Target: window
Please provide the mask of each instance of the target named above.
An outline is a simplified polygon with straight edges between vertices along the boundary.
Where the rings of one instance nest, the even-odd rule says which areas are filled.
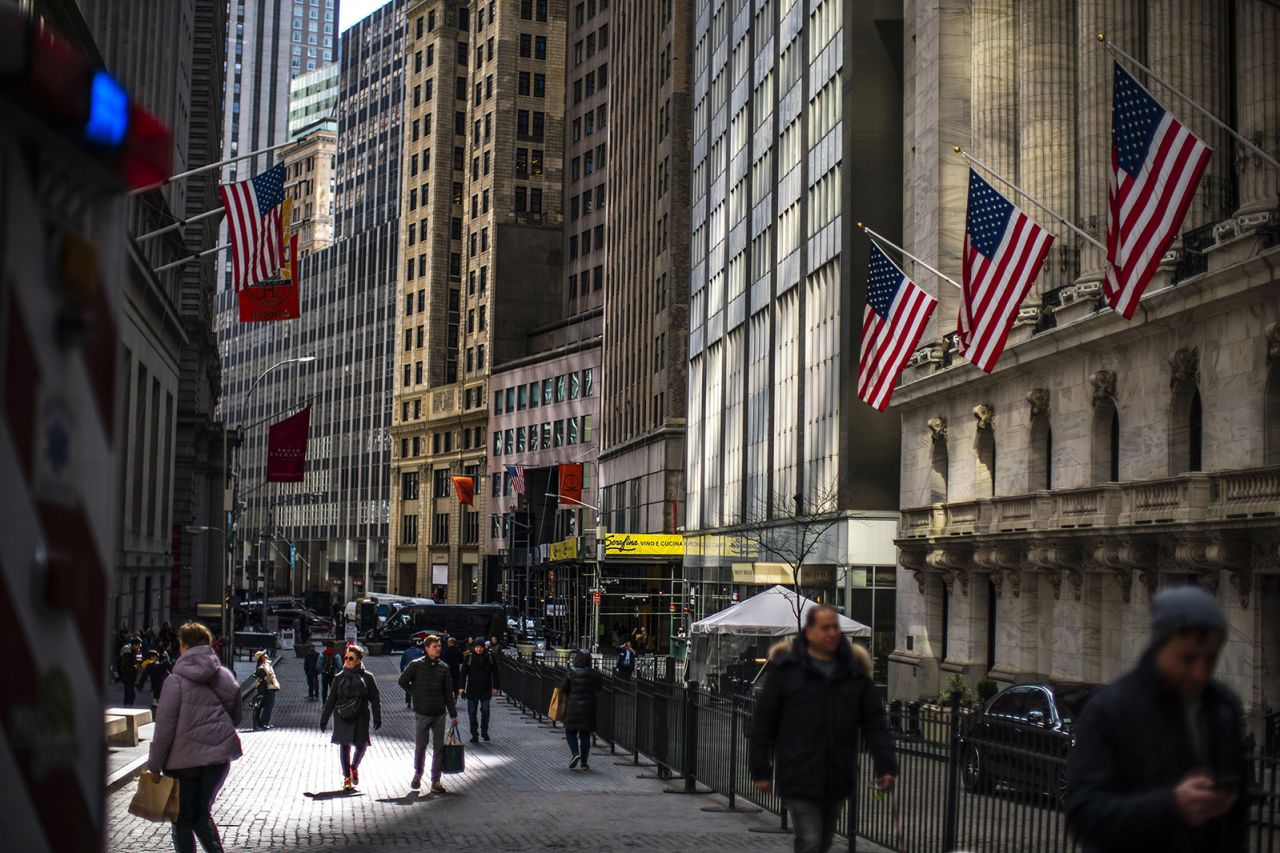
[[[519,72],[518,79],[518,94],[526,96],[530,94],[530,84],[531,76],[529,72]]]
[[[527,138],[529,134],[529,110],[517,110],[517,136],[520,138]]]
[[[532,54],[532,34],[522,33],[519,39],[519,55],[524,58],[531,58]]]
[[[535,58],[539,60],[546,60],[547,54],[547,40],[545,36],[537,36],[535,40]]]
[[[545,85],[546,81],[545,75],[541,74],[535,74],[533,78],[533,96],[537,98],[545,98],[546,94],[546,89]]]
[[[930,488],[930,502],[934,504],[947,502],[948,492],[949,460],[946,438],[939,434],[934,434],[931,455]]]
[[[1113,400],[1108,397],[1096,404],[1093,422],[1092,449],[1092,458],[1093,478],[1095,483],[1118,482],[1120,478],[1120,424],[1117,409]]]
[[[975,495],[983,497],[995,495],[996,479],[996,449],[993,425],[985,428],[979,428],[975,442],[976,448]]]
[[[553,393],[553,380],[549,378],[542,380],[542,405],[550,405],[553,401],[552,397]]]
[[[555,420],[553,427],[553,447],[560,447],[564,446],[565,430],[565,424],[564,420]]]
[[[1280,360],[1273,360],[1265,387],[1264,398],[1264,416],[1263,420],[1264,434],[1264,465],[1280,465]]]
[[[1201,398],[1195,380],[1187,379],[1178,383],[1174,391],[1170,413],[1171,420],[1169,438],[1170,467],[1169,474],[1174,475],[1203,470],[1203,418]]]
[[[555,381],[555,402],[559,403],[565,401],[566,397],[566,375],[559,375]]]
[[[592,395],[593,391],[593,368],[587,368],[582,371],[582,393],[584,397],[588,397]]]
[[[400,530],[400,544],[405,545],[416,545],[418,536],[418,515],[402,515]]]
[[[1053,489],[1052,466],[1053,440],[1048,411],[1032,415],[1030,434],[1028,485],[1028,491]]]
[[[448,513],[436,513],[433,518],[432,544],[439,545],[447,545],[449,541],[449,517]]]
[[[401,475],[401,491],[400,495],[402,500],[418,500],[419,481],[417,472],[403,472]]]
[[[450,468],[436,468],[433,472],[433,496],[436,498],[449,498],[453,492]],[[439,453],[439,442],[440,434],[436,432],[433,436],[435,447],[435,452]]]
[[[532,188],[530,192],[530,213],[542,213],[542,190],[538,188]]]
[[[515,177],[525,179],[529,178],[529,150],[525,148],[517,148],[515,160]]]
[[[517,212],[527,212],[527,189],[523,186],[516,186],[514,189],[514,210]]]

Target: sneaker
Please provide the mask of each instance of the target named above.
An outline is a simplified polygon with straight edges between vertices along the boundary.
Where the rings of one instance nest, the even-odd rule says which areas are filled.
[[[481,739],[485,742],[491,742],[491,737],[487,734],[482,734]]]
[[[430,789],[431,793],[439,794],[443,794],[447,793],[446,788],[438,781],[433,782]]]
[[[480,742],[479,741],[479,737],[477,736],[472,736],[469,742],[473,744]]]
[[[416,773],[412,778],[410,786],[412,790],[419,790],[421,787],[421,773]]]
[[[348,775],[349,776],[344,776],[343,785],[343,792],[349,792],[353,790],[352,778]]]
[[[570,769],[575,768],[580,764],[581,760],[581,755],[574,754],[570,760],[568,765]]]
[[[359,775],[357,766],[351,766],[351,780],[353,785],[359,785]]]
[[[586,770],[590,770],[590,765],[585,762],[584,761],[581,765],[581,769]]]

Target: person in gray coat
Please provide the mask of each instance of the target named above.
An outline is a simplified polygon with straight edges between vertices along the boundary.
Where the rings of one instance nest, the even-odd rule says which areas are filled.
[[[154,734],[149,750],[147,770],[155,778],[162,773],[179,780],[179,814],[171,830],[176,853],[194,853],[196,838],[206,853],[222,853],[223,847],[211,814],[211,806],[228,773],[230,762],[243,754],[236,729],[241,717],[241,695],[234,675],[222,665],[210,645],[213,640],[208,629],[198,622],[185,623],[178,632],[180,654],[159,698]]]
[[[330,716],[334,717],[334,729],[331,742],[340,746],[340,765],[344,776],[343,791],[351,791],[359,782],[359,765],[371,741],[370,722],[374,731],[381,728],[381,708],[378,688],[373,675],[364,669],[362,662],[364,652],[359,646],[350,645],[343,651],[343,667],[335,678],[322,712],[320,727],[322,732],[326,730]]]

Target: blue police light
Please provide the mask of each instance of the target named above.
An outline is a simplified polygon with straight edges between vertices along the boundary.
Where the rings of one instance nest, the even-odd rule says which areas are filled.
[[[128,127],[129,113],[128,95],[122,86],[105,71],[96,71],[92,80],[90,110],[89,118],[85,126],[85,136],[88,141],[101,145],[111,147],[118,147],[124,139]]]

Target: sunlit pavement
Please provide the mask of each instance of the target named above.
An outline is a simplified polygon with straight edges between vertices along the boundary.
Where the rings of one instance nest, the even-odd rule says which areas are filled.
[[[613,851],[687,851],[790,850],[791,837],[749,832],[750,827],[776,827],[775,816],[705,813],[700,808],[723,801],[715,797],[664,794],[662,781],[635,778],[645,769],[614,765],[625,757],[610,755],[606,746],[593,754],[590,771],[567,769],[568,751],[562,731],[530,723],[501,698],[493,702],[492,742],[467,746],[466,773],[443,777],[449,794],[428,796],[412,791],[412,717],[395,682],[399,656],[368,658],[367,664],[378,680],[383,700],[383,725],[361,766],[361,785],[356,793],[343,796],[336,748],[319,729],[320,703],[308,703],[300,659],[286,657],[277,668],[282,686],[270,732],[241,731],[245,756],[235,763],[213,810],[227,850],[473,851],[568,850]],[[153,824],[126,813],[133,786],[129,784],[108,798],[108,850],[133,853],[172,850],[168,824]],[[460,708],[463,737],[468,738],[465,708]]]

